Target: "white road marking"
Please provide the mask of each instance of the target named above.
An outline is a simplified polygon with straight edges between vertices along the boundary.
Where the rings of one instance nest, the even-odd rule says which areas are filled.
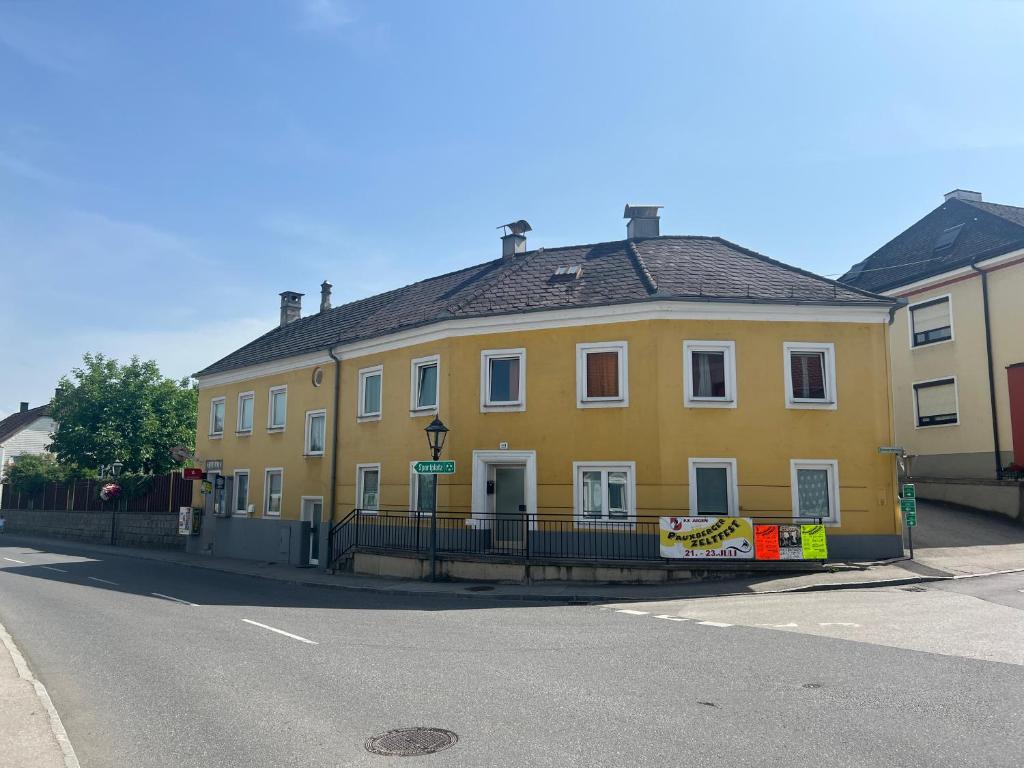
[[[25,561],[24,561],[19,560],[11,558],[5,557],[2,559],[12,562],[22,564],[26,564]]]
[[[617,612],[630,615],[647,615],[650,613],[645,611],[640,611],[628,609],[618,609]]]
[[[62,573],[67,573],[68,571],[63,569],[57,568],[52,566],[40,565],[41,568]]]
[[[118,583],[113,581],[106,580],[98,577],[88,576],[87,579],[95,581],[101,583],[112,585],[118,585]]]
[[[689,619],[682,617],[670,615],[656,615],[655,618],[673,621],[682,622],[688,621]]]
[[[193,607],[200,607],[198,604],[185,600],[171,596],[159,593],[149,593],[154,596],[186,605]]]
[[[758,626],[769,628],[795,628],[799,626],[797,623],[790,622],[785,624],[759,624]]]
[[[242,619],[242,621],[247,623],[291,638],[308,644],[316,645],[319,643],[283,630],[248,619]]]
[[[856,623],[846,622],[818,622],[819,626],[824,627],[831,626],[854,627],[860,627],[861,625]]]
[[[717,627],[722,628],[731,627],[734,625],[727,623],[711,621],[701,621],[697,623],[705,626]]]

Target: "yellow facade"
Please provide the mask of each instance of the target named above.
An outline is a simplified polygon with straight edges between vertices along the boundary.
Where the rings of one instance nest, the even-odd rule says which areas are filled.
[[[424,430],[433,413],[415,415],[410,411],[411,360],[439,355],[439,414],[450,430],[444,457],[457,461],[458,473],[440,480],[438,508],[473,514],[473,451],[536,451],[536,513],[574,516],[574,462],[635,462],[636,515],[683,514],[689,507],[689,458],[734,458],[740,515],[786,517],[792,515],[791,459],[834,460],[838,465],[840,520],[829,535],[898,536],[899,532],[893,457],[879,454],[878,447],[892,444],[887,325],[883,322],[651,319],[617,323],[565,324],[520,331],[444,336],[435,340],[368,353],[341,350],[336,504],[326,517],[336,522],[356,506],[357,464],[381,464],[381,508],[409,509],[411,462],[429,458]],[[263,473],[267,467],[284,467],[282,519],[297,519],[301,496],[329,496],[334,363],[320,361],[290,372],[244,379],[245,371],[233,372],[231,384],[200,380],[198,459],[222,458],[225,476],[242,467],[252,471],[250,496],[259,517],[264,508]],[[683,345],[685,340],[727,340],[735,343],[736,408],[695,408],[684,405]],[[784,342],[834,343],[837,395],[834,411],[786,408]],[[625,341],[628,346],[628,407],[577,408],[577,343]],[[481,351],[512,348],[526,349],[525,411],[481,412]],[[358,419],[359,369],[383,366],[381,419]],[[303,457],[304,413],[321,407],[328,411],[327,451],[324,458]],[[282,433],[266,432],[269,388],[288,384],[287,427]],[[256,411],[252,436],[234,435],[237,395],[255,390]],[[207,436],[211,398],[226,397],[225,436],[215,441]],[[311,386],[312,370],[319,365],[325,373],[321,387]]]
[[[890,294],[907,299],[910,306],[943,296],[949,296],[954,337],[949,341],[915,347],[911,345],[908,308],[896,311],[890,335],[896,441],[914,457],[912,468],[915,474],[943,476],[991,476],[994,471],[994,449],[981,276],[967,268],[954,275],[940,275],[907,289],[896,289]],[[1024,264],[1019,262],[1020,254],[1013,254],[981,267],[989,271],[988,280],[994,376],[999,437],[1005,463],[1009,463],[1012,446],[1009,397],[1006,366],[1024,361],[1024,301]],[[958,402],[958,424],[918,427],[915,419],[913,383],[955,376]]]
[[[283,496],[281,519],[298,519],[301,497],[323,497],[326,505],[330,480],[330,453],[331,415],[333,411],[334,367],[332,363],[201,388],[199,402],[196,453],[200,466],[211,459],[223,461],[222,474],[231,478],[237,470],[249,470],[249,503],[255,507],[255,517],[263,517],[267,506],[265,491],[266,469],[283,469]],[[327,446],[322,456],[305,455],[305,416],[308,411],[327,410]],[[281,430],[268,429],[270,389],[287,385],[285,428]],[[237,432],[239,394],[253,392],[253,429],[248,435]],[[210,437],[211,400],[225,398],[224,432],[222,437]],[[313,371],[322,370],[320,386],[313,385]],[[197,488],[194,503],[203,505]]]

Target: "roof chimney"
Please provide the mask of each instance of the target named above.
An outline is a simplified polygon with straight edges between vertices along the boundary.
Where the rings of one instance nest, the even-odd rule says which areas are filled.
[[[28,411],[29,409],[29,402],[23,401],[21,402],[20,403],[20,407],[19,412],[23,413]]]
[[[331,309],[331,290],[333,286],[329,281],[326,280],[321,283],[321,290],[320,313]]]
[[[627,226],[627,239],[658,237],[660,233],[660,223],[659,210],[664,206],[656,205],[626,204],[623,217],[629,219]]]
[[[502,258],[506,258],[526,252],[526,232],[532,231],[532,228],[525,219],[523,219],[503,225],[497,228],[505,230],[501,238],[502,242]]]
[[[281,301],[280,310],[280,328],[301,318],[301,299],[304,294],[291,291],[280,292]]]
[[[971,191],[957,188],[943,195],[946,201],[953,199],[978,202],[982,202],[982,194],[979,192]]]

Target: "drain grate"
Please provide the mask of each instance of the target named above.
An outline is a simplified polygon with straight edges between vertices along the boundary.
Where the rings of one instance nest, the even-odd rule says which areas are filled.
[[[801,688],[810,689],[819,689],[823,687],[824,684],[811,682],[812,683],[808,683],[802,684]]]
[[[904,587],[900,588],[904,591],[913,592],[924,592],[928,591],[926,588],[918,586],[909,586],[908,587]]]
[[[466,591],[474,592],[493,591],[495,586],[488,585],[475,585],[473,586],[465,587]]]
[[[430,754],[445,750],[457,743],[459,737],[454,732],[440,728],[415,727],[391,730],[368,739],[364,746],[370,753],[386,756],[417,756]]]

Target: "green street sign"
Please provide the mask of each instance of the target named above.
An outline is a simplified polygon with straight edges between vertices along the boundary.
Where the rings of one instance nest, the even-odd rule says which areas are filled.
[[[456,466],[455,461],[421,461],[414,464],[414,471],[418,474],[454,474],[456,470]]]
[[[909,528],[916,527],[917,522],[917,518],[916,511],[912,512],[906,512],[904,516],[906,526]]]
[[[917,510],[916,503],[916,499],[912,498],[900,498],[900,505],[901,511],[905,514],[912,514],[916,515]]]
[[[915,485],[911,483],[907,483],[902,485],[902,498],[907,499],[916,499],[916,494]]]

